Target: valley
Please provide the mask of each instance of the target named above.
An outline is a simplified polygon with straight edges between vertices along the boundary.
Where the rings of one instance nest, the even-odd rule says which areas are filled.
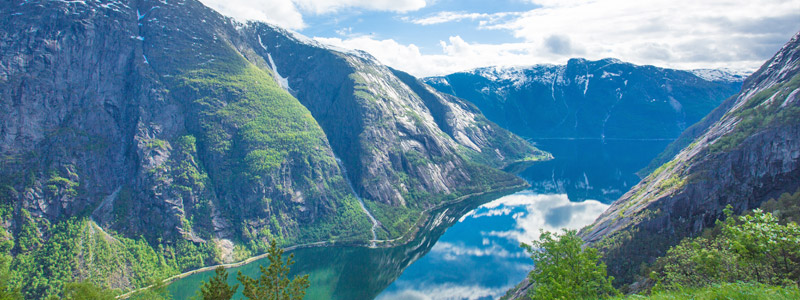
[[[342,246],[292,250],[298,263],[292,274],[310,274],[312,284],[307,295],[314,299],[416,299],[420,297],[446,298],[457,295],[463,298],[498,298],[524,278],[531,267],[530,260],[519,244],[537,238],[539,229],[556,230],[563,227],[577,229],[589,224],[615,200],[639,179],[634,173],[644,167],[667,144],[662,141],[631,141],[607,144],[597,141],[572,140],[538,145],[554,155],[555,159],[534,165],[519,174],[531,187],[511,194],[506,192],[470,198],[459,204],[445,206],[431,213],[430,223],[421,228],[416,238],[403,245],[376,249]],[[208,271],[176,281],[170,285],[170,290],[176,298],[188,298],[213,272]],[[256,275],[264,259],[230,270]],[[595,154],[589,157],[574,155],[578,148]],[[231,277],[229,283],[236,283]]]
[[[519,43],[479,44],[454,35],[439,43],[442,54],[430,55],[431,48],[378,39],[390,23],[445,29],[457,23],[477,23],[482,33],[464,37],[480,39],[488,32],[511,32],[508,21],[571,8],[537,1],[513,4],[536,6],[529,11],[466,14],[446,10],[419,18],[425,4],[438,8],[456,3],[422,0],[423,7],[396,9],[374,8],[385,3],[328,3],[294,0],[268,2],[315,17],[288,27],[270,22],[274,15],[229,16],[237,0],[222,6],[215,0],[14,0],[0,3],[0,299],[189,299],[223,291],[222,299],[256,299],[256,293],[274,293],[265,273],[300,276],[292,292],[308,299],[369,299],[626,298],[647,294],[740,288],[800,295],[800,231],[796,201],[800,185],[800,27],[767,26],[796,34],[786,43],[779,33],[757,40],[764,44],[736,59],[717,43],[694,56],[649,50],[694,51],[697,44],[619,44],[648,54],[613,48],[553,35]],[[362,13],[377,33],[355,33],[352,26],[335,30],[336,38],[324,33],[335,24],[351,22]],[[290,270],[274,263],[281,248],[295,258]],[[756,72],[704,66],[754,66],[768,59]],[[527,65],[498,64],[509,57],[524,58]],[[557,264],[582,259],[569,270]],[[524,39],[518,33],[491,39]],[[253,12],[268,4],[251,2]],[[420,36],[445,32],[418,30]],[[229,292],[226,283],[243,285]],[[370,51],[348,46],[355,41]],[[633,59],[605,58],[607,53]]]

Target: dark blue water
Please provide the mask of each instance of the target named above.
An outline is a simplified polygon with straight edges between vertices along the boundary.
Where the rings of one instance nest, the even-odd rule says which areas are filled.
[[[529,243],[538,237],[540,230],[556,231],[564,228],[577,229],[592,223],[606,208],[640,180],[635,173],[666,147],[668,141],[549,140],[540,142],[537,146],[554,154],[555,160],[536,164],[519,175],[533,185],[530,189],[489,202],[466,214],[443,235],[427,255],[408,267],[401,276],[381,293],[378,299],[496,299],[522,280],[532,268],[531,259],[519,246],[521,242]]]

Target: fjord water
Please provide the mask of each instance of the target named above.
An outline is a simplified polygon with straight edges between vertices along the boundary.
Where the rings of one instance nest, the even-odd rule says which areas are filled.
[[[536,146],[552,153],[556,159],[550,161],[538,163],[519,174],[532,185],[529,189],[491,201],[466,214],[442,236],[427,255],[414,263],[377,298],[382,300],[407,299],[496,299],[522,280],[533,267],[529,256],[519,246],[521,242],[529,243],[538,237],[540,230],[556,231],[562,228],[578,229],[591,223],[612,203],[640,180],[635,173],[666,147],[669,141],[661,140],[565,139],[553,139],[539,142]]]
[[[307,299],[495,299],[523,279],[532,267],[529,257],[519,246],[519,242],[529,242],[538,236],[540,229],[579,228],[590,223],[612,202],[640,180],[634,173],[643,167],[665,147],[670,141],[570,140],[542,140],[536,145],[552,153],[557,159],[536,164],[519,174],[531,184],[531,188],[508,195],[488,194],[433,211],[430,219],[414,240],[402,246],[386,248],[344,247],[310,248],[293,250],[297,263],[292,267],[293,274],[309,274],[311,287],[307,291]],[[194,295],[201,282],[212,276],[212,272],[204,272],[178,281],[168,286],[175,299],[186,299]],[[236,284],[235,273],[240,271],[252,277],[258,276],[259,264],[267,262],[266,258],[256,262],[230,270],[229,283]]]

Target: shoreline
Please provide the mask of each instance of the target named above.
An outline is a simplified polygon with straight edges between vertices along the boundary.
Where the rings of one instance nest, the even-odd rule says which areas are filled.
[[[468,194],[461,196],[451,201],[438,204],[421,211],[419,218],[407,231],[397,238],[386,240],[368,240],[366,245],[365,243],[352,241],[348,242],[335,242],[321,241],[289,246],[282,248],[284,252],[307,248],[345,246],[371,248],[389,248],[403,245],[413,240],[417,235],[426,222],[430,220],[428,215],[431,211],[463,202],[468,199],[484,195],[490,193],[499,193],[523,189],[530,186],[526,181],[521,184],[509,186]],[[200,273],[211,271],[221,266],[227,269],[232,268],[240,267],[262,259],[268,257],[268,253],[263,253],[238,262],[212,265],[180,273],[161,280],[166,286],[175,281]],[[127,299],[134,293],[151,288],[154,285],[149,285],[122,294],[115,297],[115,299]]]

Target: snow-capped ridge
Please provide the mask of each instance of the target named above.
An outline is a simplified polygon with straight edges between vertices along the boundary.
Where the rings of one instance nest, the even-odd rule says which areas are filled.
[[[722,69],[698,69],[690,70],[688,71],[696,76],[708,81],[733,82],[741,81],[748,76],[750,72],[739,70],[740,71],[724,68]]]
[[[245,27],[262,25],[268,27],[272,30],[277,32],[301,44],[333,51],[354,56],[371,61],[378,61],[372,55],[362,50],[344,48],[322,43],[314,39],[292,30],[287,29],[268,23],[260,21],[249,21],[245,24],[241,24],[240,26],[236,26],[237,30]]]

